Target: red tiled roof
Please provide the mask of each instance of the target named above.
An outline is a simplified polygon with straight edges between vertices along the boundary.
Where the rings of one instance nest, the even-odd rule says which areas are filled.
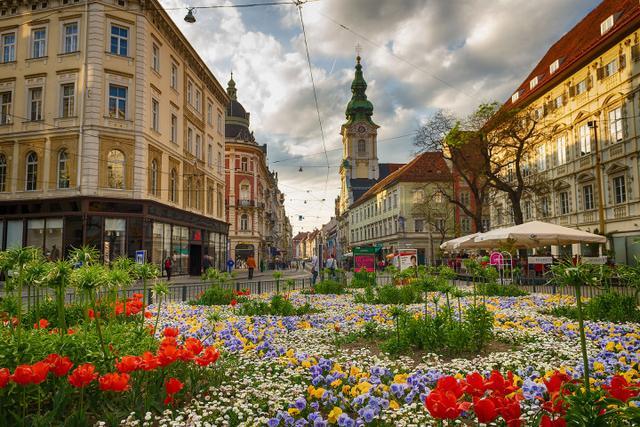
[[[292,240],[297,241],[299,241],[303,240],[307,237],[309,233],[307,232],[299,232]]]
[[[611,43],[615,43],[619,37],[624,36],[629,29],[629,25],[637,21],[640,17],[640,2],[636,0],[604,0],[551,47],[524,81],[514,93],[521,92],[518,99],[514,104],[509,97],[504,106],[521,105],[541,94],[546,92],[551,84],[556,84],[578,69],[584,66],[583,62],[588,61],[600,53],[600,49]],[[614,16],[614,26],[601,36],[600,24],[612,15]],[[554,73],[550,74],[549,66],[559,58],[560,66]],[[538,83],[532,90],[529,86],[531,80],[538,75]]]
[[[444,181],[451,180],[451,174],[447,165],[441,152],[424,152],[413,159],[374,185],[355,202],[351,205],[354,207],[369,199],[378,192],[392,184],[398,182],[421,182]]]

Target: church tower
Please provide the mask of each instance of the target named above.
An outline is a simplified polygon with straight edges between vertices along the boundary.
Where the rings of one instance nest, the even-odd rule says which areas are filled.
[[[367,98],[366,93],[367,84],[363,76],[361,61],[359,54],[356,59],[355,76],[351,86],[352,97],[348,104],[345,112],[347,121],[341,127],[341,131],[343,146],[343,157],[340,169],[341,181],[341,190],[338,210],[340,214],[344,213],[348,208],[355,201],[378,180],[380,175],[377,154],[377,130],[379,126],[372,121],[373,105]]]

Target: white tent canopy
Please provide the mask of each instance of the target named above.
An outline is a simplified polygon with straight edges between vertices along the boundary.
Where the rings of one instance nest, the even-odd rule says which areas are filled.
[[[482,234],[474,238],[473,243],[480,245],[485,248],[492,248],[504,245],[511,245],[522,248],[533,248],[552,245],[563,245],[577,243],[606,243],[606,237],[580,230],[549,223],[538,221],[532,221],[520,225],[492,230]]]
[[[450,252],[455,251],[462,248],[459,246],[470,241],[471,241],[482,233],[474,233],[468,235],[462,236],[445,242],[440,245],[440,248],[445,251]]]
[[[521,248],[533,248],[552,245],[563,245],[577,243],[606,243],[606,237],[599,235],[558,225],[539,221],[533,221],[510,227],[495,229],[485,233],[476,233],[450,240],[440,246],[442,250],[452,251],[463,249],[490,249],[508,245]]]

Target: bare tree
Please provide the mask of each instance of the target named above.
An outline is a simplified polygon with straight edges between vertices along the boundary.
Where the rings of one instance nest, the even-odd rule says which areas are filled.
[[[435,233],[439,241],[438,248],[447,238],[455,233],[455,212],[447,201],[451,196],[452,189],[442,189],[439,184],[435,187],[425,186],[422,190],[423,197],[412,205],[412,214],[414,218],[423,220],[428,229],[430,237],[431,251],[431,256],[435,255],[433,244],[433,237],[432,233]]]
[[[441,193],[446,198],[448,202],[456,206],[472,219],[476,230],[482,231],[482,222],[484,210],[488,203],[490,195],[490,187],[484,169],[485,169],[484,156],[481,151],[483,146],[473,139],[475,131],[480,128],[476,114],[460,120],[448,112],[441,110],[436,113],[418,129],[414,144],[420,151],[441,151],[445,159],[452,169],[452,184],[457,185],[456,181],[461,180],[469,190],[473,203],[469,203],[461,198],[455,191],[448,191],[440,185]],[[464,131],[464,127],[470,129]],[[464,132],[469,132],[466,136]]]

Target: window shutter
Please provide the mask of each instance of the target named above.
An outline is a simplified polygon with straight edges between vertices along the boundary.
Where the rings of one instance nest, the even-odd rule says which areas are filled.
[[[637,44],[631,47],[631,52],[632,60],[633,62],[637,62],[640,58],[640,45]]]
[[[603,78],[604,74],[604,67],[598,67],[597,69],[596,76],[597,74],[597,79],[600,80]]]
[[[619,57],[619,69],[624,69],[626,65],[626,56],[625,54],[621,54]]]
[[[569,87],[569,95],[570,97],[574,97],[575,95],[575,85],[574,87],[573,85]]]

